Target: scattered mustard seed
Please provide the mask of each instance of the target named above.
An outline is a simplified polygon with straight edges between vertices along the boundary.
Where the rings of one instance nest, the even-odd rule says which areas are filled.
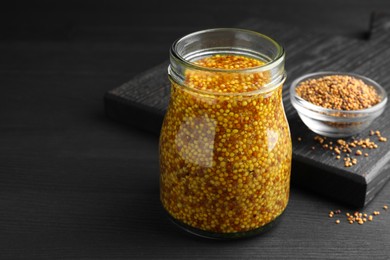
[[[356,223],[360,225],[362,225],[368,221],[371,222],[374,220],[374,216],[376,216],[380,214],[380,211],[372,211],[374,212],[370,215],[364,212],[355,211],[354,213],[345,212],[346,221],[347,223],[352,224]],[[329,211],[329,217],[333,218],[335,216],[333,215],[341,214],[341,210],[337,209],[339,210]],[[336,219],[336,224],[342,223],[340,219]],[[388,206],[384,204],[383,209],[388,210]]]
[[[357,164],[357,159],[355,158],[352,159],[352,163],[353,165]]]
[[[351,138],[351,140],[338,139],[338,140],[334,142],[332,141],[328,141],[324,136],[314,135],[314,141],[321,145],[322,149],[329,150],[333,151],[332,155],[336,155],[335,159],[339,160],[341,157],[341,155],[345,155],[344,162],[344,167],[350,167],[357,164],[358,162],[357,158],[352,158],[351,155],[354,154],[358,156],[364,155],[365,158],[369,156],[368,152],[362,152],[367,149],[371,150],[372,149],[376,149],[379,147],[377,143],[369,138],[361,138],[359,139]],[[388,138],[381,136],[380,131],[376,130],[376,131],[370,129],[369,136],[376,135],[379,141],[386,142]],[[312,150],[316,149],[313,145]]]

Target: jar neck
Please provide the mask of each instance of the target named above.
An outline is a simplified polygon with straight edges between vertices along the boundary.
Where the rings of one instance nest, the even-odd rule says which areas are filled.
[[[214,75],[224,75],[229,74],[246,75],[250,76],[266,72],[269,76],[268,80],[255,92],[267,92],[280,85],[284,82],[286,75],[284,68],[285,54],[284,49],[274,40],[264,35],[251,31],[239,29],[222,28],[202,31],[187,35],[175,41],[170,50],[170,64],[168,71],[171,80],[183,87],[189,87],[186,83],[186,73],[207,73]],[[234,70],[204,67],[197,65],[195,61],[206,57],[217,55],[231,55],[244,56],[259,60],[265,63],[260,66]],[[251,92],[235,93],[223,93],[228,95],[241,94],[251,94]]]

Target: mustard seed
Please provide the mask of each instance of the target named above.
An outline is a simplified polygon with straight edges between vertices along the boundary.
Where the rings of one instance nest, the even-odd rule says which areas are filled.
[[[300,83],[296,89],[297,95],[311,103],[326,108],[340,110],[356,110],[368,108],[373,106],[380,102],[380,97],[374,88],[366,84],[361,80],[351,76],[335,75],[331,75],[315,79],[311,79]]]
[[[173,218],[195,228],[216,233],[229,233],[244,232],[261,227],[271,222],[283,212],[288,202],[291,159],[291,141],[288,126],[283,115],[282,98],[282,85],[265,95],[261,94],[239,94],[259,89],[270,81],[270,74],[266,72],[245,73],[232,71],[211,74],[208,70],[196,70],[188,69],[185,73],[184,84],[189,87],[185,89],[176,82],[172,82],[170,107],[167,112],[160,137],[160,178],[161,188],[160,197],[163,205]],[[233,70],[262,66],[264,62],[250,57],[234,55],[214,55],[194,61],[197,66]],[[264,131],[258,122],[267,127],[268,131]],[[234,93],[234,95],[222,95],[218,93]]]
[[[344,162],[344,167],[350,167],[357,164],[358,162],[357,158],[352,158],[351,155],[354,154],[357,156],[361,156],[368,157],[369,155],[367,152],[363,153],[363,149],[369,148],[370,149],[374,149],[379,148],[377,144],[369,138],[362,138],[358,139],[354,138],[351,140],[338,139],[335,146],[330,146],[331,141],[327,142],[325,138],[318,135],[314,137],[314,141],[318,142],[324,150],[332,150],[331,147],[333,147],[333,151],[332,155],[336,155],[335,159],[339,160],[341,157],[341,155],[345,155]],[[379,130],[373,131],[375,130],[370,130],[370,134],[375,134]],[[382,136],[380,137],[383,142],[388,139]],[[348,159],[349,156],[352,159]]]

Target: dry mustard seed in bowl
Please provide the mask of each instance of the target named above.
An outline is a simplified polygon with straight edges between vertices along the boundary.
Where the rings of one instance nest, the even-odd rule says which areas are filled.
[[[329,75],[318,78],[305,80],[299,83],[295,90],[297,95],[307,101],[316,105],[326,108],[338,110],[356,110],[365,109],[374,106],[380,102],[380,98],[375,88],[368,85],[360,79],[347,75]]]
[[[372,123],[374,119],[381,115],[385,108],[387,101],[387,93],[378,83],[366,77],[356,74],[350,73],[328,72],[319,72],[305,75],[293,81],[290,88],[290,99],[293,106],[297,111],[299,116],[309,129],[318,134],[330,137],[347,137],[359,133],[368,127]]]

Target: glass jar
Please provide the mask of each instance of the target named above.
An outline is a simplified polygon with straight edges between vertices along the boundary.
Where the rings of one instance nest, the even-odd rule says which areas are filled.
[[[160,135],[160,193],[162,204],[173,222],[191,233],[205,237],[223,239],[245,237],[260,233],[272,226],[281,215],[287,206],[289,195],[292,148],[290,133],[282,102],[282,90],[286,75],[284,68],[285,51],[277,42],[266,36],[252,31],[229,29],[213,29],[192,33],[174,42],[170,51],[170,64],[168,72],[171,83],[171,97]]]

